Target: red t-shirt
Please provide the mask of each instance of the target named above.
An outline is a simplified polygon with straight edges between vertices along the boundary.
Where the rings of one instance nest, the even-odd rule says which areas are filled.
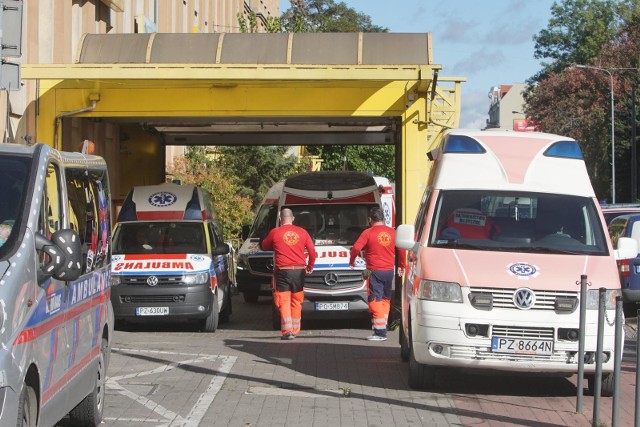
[[[267,237],[262,241],[261,246],[263,250],[273,250],[275,255],[275,267],[280,268],[290,266],[306,266],[309,270],[313,269],[317,255],[312,239],[306,230],[292,224],[286,224],[271,230]]]
[[[366,262],[367,268],[371,270],[395,270],[395,254],[396,250],[395,243],[395,230],[385,225],[375,225],[362,232],[362,233],[355,243],[350,252],[350,260],[349,264],[353,267],[356,258],[362,250],[366,251],[364,257]],[[398,266],[403,269],[405,264],[403,254],[400,254]]]

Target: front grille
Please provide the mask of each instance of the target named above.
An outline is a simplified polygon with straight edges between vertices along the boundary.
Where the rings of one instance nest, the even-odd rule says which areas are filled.
[[[533,290],[536,298],[535,305],[529,309],[532,310],[555,310],[555,303],[557,299],[578,299],[578,292],[566,291],[539,291]],[[518,309],[513,300],[514,294],[516,290],[497,288],[477,288],[475,287],[470,289],[474,294],[489,295],[493,296],[493,308]]]
[[[332,290],[341,290],[351,288],[356,288],[361,286],[363,282],[362,274],[360,270],[333,270],[315,271],[310,275],[306,276],[305,281],[305,288],[317,290],[331,291]]]
[[[494,325],[492,328],[492,335],[506,338],[521,339],[533,339],[554,340],[554,328],[548,328],[525,327],[517,326],[510,326]]]
[[[185,295],[120,295],[120,303],[131,303],[135,304],[144,303],[181,303],[185,301]]]
[[[274,265],[272,257],[249,257],[248,262],[250,271],[255,274],[272,275],[274,270]]]
[[[121,276],[121,284],[126,285],[144,285],[148,286],[147,280],[151,275],[128,275],[124,276]],[[157,275],[158,282],[156,286],[171,285],[178,285],[182,284],[182,275]]]

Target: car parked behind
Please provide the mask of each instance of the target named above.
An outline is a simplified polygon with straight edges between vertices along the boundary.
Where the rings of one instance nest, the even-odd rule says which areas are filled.
[[[617,260],[620,276],[623,299],[624,303],[635,303],[640,302],[640,256],[634,257],[636,258]],[[614,248],[620,237],[629,237],[634,239],[640,243],[640,213],[616,216],[608,225],[608,229]]]
[[[618,204],[600,205],[607,225],[610,224],[613,219],[619,216],[629,214],[640,214],[640,204],[624,203]]]

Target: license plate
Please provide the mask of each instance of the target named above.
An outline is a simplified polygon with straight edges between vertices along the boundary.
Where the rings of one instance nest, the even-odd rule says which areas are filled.
[[[348,310],[349,306],[348,302],[319,302],[315,304],[316,310],[317,311],[325,311],[344,310]]]
[[[155,316],[168,315],[169,313],[169,307],[137,307],[136,310],[136,315],[139,316]]]
[[[492,339],[492,351],[498,353],[526,354],[537,355],[551,355],[553,352],[553,341],[545,340],[515,339],[495,336]]]

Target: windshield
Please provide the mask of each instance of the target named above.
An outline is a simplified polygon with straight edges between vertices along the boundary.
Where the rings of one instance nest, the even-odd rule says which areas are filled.
[[[270,230],[274,228],[277,220],[278,206],[276,205],[262,205],[259,210],[249,235],[249,238],[262,238],[266,237]]]
[[[113,238],[113,254],[154,254],[175,253],[206,254],[207,250],[204,227],[202,222],[130,222],[120,223]]]
[[[0,156],[0,181],[2,184],[2,197],[0,197],[0,247],[4,246],[11,237],[16,235],[20,225],[20,220],[21,206],[23,205],[27,190],[27,176],[31,159],[32,158],[6,154]]]
[[[306,229],[314,240],[315,246],[332,245],[353,245],[363,230],[368,227],[368,212],[370,208],[378,205],[370,204],[319,204],[313,205],[287,206],[293,211],[294,219],[294,224]]]
[[[434,213],[434,220],[429,242],[429,246],[526,252],[540,252],[603,255],[607,255],[607,245],[596,207],[591,198],[563,195],[522,192],[503,192],[480,190],[451,190],[441,191]]]

